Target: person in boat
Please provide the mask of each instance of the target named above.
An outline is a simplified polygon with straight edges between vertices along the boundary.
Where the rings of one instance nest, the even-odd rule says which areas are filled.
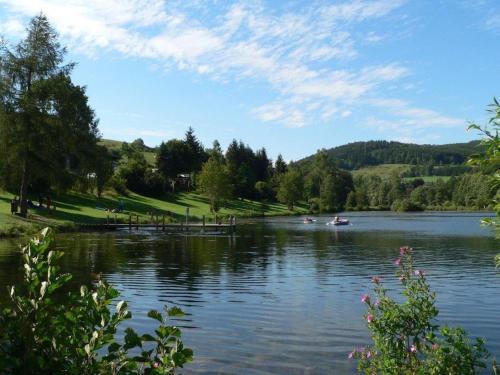
[[[340,222],[340,218],[337,216],[334,217],[334,222],[336,223]]]

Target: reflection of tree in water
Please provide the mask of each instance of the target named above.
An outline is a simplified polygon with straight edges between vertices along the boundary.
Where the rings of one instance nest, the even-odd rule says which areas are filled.
[[[394,271],[390,261],[396,257],[400,246],[407,245],[414,247],[417,264],[422,263],[429,267],[438,264],[441,272],[447,269],[454,272],[463,269],[490,267],[490,259],[496,252],[495,240],[489,237],[466,237],[422,236],[405,232],[360,232],[324,229],[310,231],[294,226],[290,227],[258,223],[240,227],[236,236],[188,236],[154,233],[150,235],[121,233],[103,234],[65,234],[57,236],[57,246],[65,251],[65,255],[62,259],[62,270],[74,274],[73,284],[90,283],[93,274],[111,275],[116,274],[129,275],[140,274],[142,270],[152,271],[156,278],[189,290],[196,290],[204,277],[212,277],[214,282],[219,282],[223,275],[230,283],[240,277],[243,283],[246,276],[253,277],[256,273],[262,283],[268,278],[271,262],[279,271],[289,264],[312,264],[319,278],[329,275],[372,275],[374,269],[390,274]],[[0,241],[0,286],[17,283],[23,278],[17,240]]]

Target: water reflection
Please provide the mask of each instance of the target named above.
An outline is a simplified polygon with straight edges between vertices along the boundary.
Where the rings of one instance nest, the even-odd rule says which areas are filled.
[[[490,352],[500,356],[500,326],[496,321],[500,304],[500,271],[493,268],[492,259],[497,250],[497,244],[488,230],[480,227],[478,215],[374,215],[361,214],[350,217],[354,225],[335,229],[324,224],[328,219],[319,217],[317,223],[305,225],[297,218],[284,218],[267,220],[252,220],[240,228],[236,236],[191,236],[167,235],[160,232],[65,235],[59,236],[57,246],[66,249],[63,268],[75,275],[74,283],[89,283],[91,273],[100,273],[122,291],[134,312],[134,320],[129,323],[142,331],[152,329],[150,320],[143,318],[148,309],[161,307],[164,303],[181,305],[190,315],[178,324],[183,325],[186,343],[195,349],[196,360],[184,373],[289,374],[354,373],[354,364],[345,359],[348,351],[367,342],[367,332],[361,319],[364,309],[358,298],[370,288],[370,276],[376,274],[387,280],[389,288],[395,287],[391,277],[394,271],[392,264],[400,246],[408,244],[416,248],[416,262],[425,270],[437,292],[442,321],[463,326],[475,335],[487,337]],[[21,276],[20,261],[14,241],[2,241],[0,245],[0,283],[10,284]]]

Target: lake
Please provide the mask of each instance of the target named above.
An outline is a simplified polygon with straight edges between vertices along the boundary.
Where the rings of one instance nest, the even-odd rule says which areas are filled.
[[[349,215],[352,225],[340,227],[325,226],[330,217],[315,217],[316,222],[304,225],[299,217],[263,219],[250,219],[240,225],[235,236],[220,236],[170,235],[159,232],[132,232],[60,234],[56,246],[64,248],[63,269],[75,274],[75,283],[89,282],[91,272],[99,273],[121,291],[135,317],[128,323],[142,333],[153,329],[154,321],[145,317],[148,310],[161,308],[164,304],[181,306],[188,316],[175,323],[183,327],[183,342],[195,351],[195,361],[180,373],[255,374],[355,374],[355,364],[347,359],[348,352],[369,342],[368,332],[362,317],[366,307],[360,302],[361,295],[371,290],[371,276],[379,274],[391,289],[396,286],[392,261],[399,256],[399,246],[408,245],[414,248],[417,267],[425,271],[437,296],[440,322],[464,327],[471,335],[486,337],[488,351],[500,359],[500,269],[495,269],[493,259],[499,248],[491,229],[479,226],[482,214],[456,213],[430,213],[408,214],[380,213],[353,213]],[[0,285],[6,285],[18,281],[22,275],[16,241],[4,240],[0,242]]]

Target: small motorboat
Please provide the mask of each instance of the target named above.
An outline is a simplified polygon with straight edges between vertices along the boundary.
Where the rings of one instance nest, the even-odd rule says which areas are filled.
[[[313,223],[315,220],[311,218],[307,217],[305,219],[304,217],[303,223],[306,224]]]
[[[334,226],[348,225],[350,224],[350,220],[349,219],[345,219],[335,218],[335,219],[329,222],[327,222],[327,225],[336,225]]]

